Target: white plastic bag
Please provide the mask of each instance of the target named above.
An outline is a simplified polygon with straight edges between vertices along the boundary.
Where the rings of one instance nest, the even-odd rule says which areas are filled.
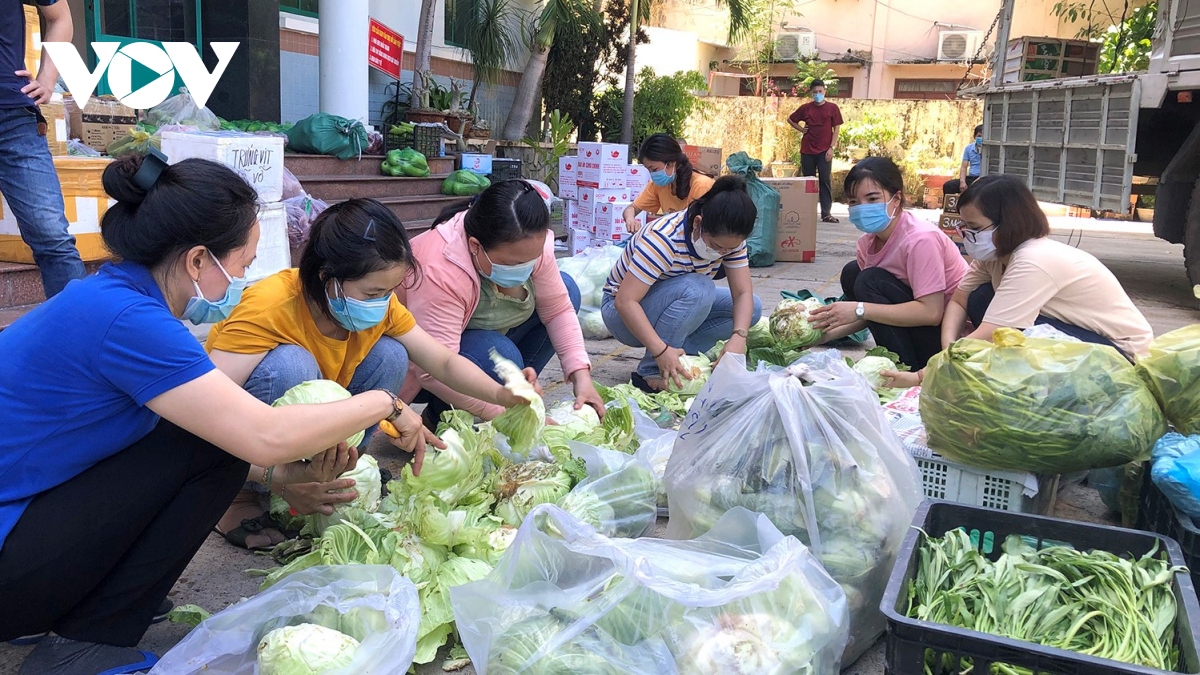
[[[603,290],[613,266],[623,254],[625,249],[617,246],[607,245],[592,247],[573,257],[559,260],[559,269],[570,276],[576,283],[581,293],[581,318],[584,310],[599,311],[603,297]]]
[[[568,444],[572,455],[584,462],[588,476],[559,501],[558,505],[573,516],[597,529],[604,536],[637,538],[653,528],[658,516],[657,495],[659,483],[652,468],[646,461],[628,454],[573,441]]]
[[[657,482],[656,498],[659,516],[668,516],[665,480],[666,468],[673,450],[678,433],[670,429],[662,429],[650,418],[635,407],[635,431],[641,443],[634,455],[649,465],[653,471]]]
[[[795,535],[808,546],[845,591],[850,615],[850,639],[844,661],[850,664],[881,635],[886,625],[879,606],[892,566],[922,494],[918,470],[887,422],[871,387],[848,367],[836,349],[808,355],[787,369],[747,372],[743,357],[729,354],[721,361],[685,418],[667,467],[666,480],[670,509],[667,537],[688,539],[711,528],[730,508],[741,507],[765,514],[785,535]]]
[[[297,572],[271,588],[226,609],[205,620],[164,656],[151,671],[151,675],[253,675],[257,673],[257,646],[264,636],[277,628],[304,623],[314,623],[346,633],[361,643],[353,662],[345,668],[330,672],[325,675],[354,675],[364,673],[383,675],[407,673],[415,655],[417,627],[421,619],[415,585],[388,565],[339,565],[313,567]]]
[[[649,675],[836,674],[846,639],[847,616],[843,592],[798,539],[783,536],[764,516],[739,509],[728,514],[706,535],[687,542],[652,539],[609,539],[550,504],[532,510],[494,571],[484,580],[452,588],[450,594],[459,633],[477,671],[488,675],[559,672]]]

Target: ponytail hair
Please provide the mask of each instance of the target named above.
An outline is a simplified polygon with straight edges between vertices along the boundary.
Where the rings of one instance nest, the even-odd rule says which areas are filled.
[[[690,197],[694,169],[689,160],[676,139],[665,133],[659,133],[649,136],[640,146],[638,156],[639,162],[652,161],[675,164],[675,179],[673,186],[675,196],[681,200],[686,200]]]
[[[757,217],[757,209],[747,191],[745,182],[740,176],[728,175],[717,179],[711,190],[688,206],[686,214],[687,223],[692,224],[697,216],[703,217],[702,226],[703,230],[713,236],[731,235],[741,238],[747,238],[752,234]]]
[[[500,245],[524,240],[530,237],[544,234],[551,226],[550,215],[543,197],[529,182],[522,180],[510,180],[494,184],[472,199],[446,207],[433,223],[435,228],[465,211],[464,228],[467,235],[478,240],[485,251],[491,250]]]

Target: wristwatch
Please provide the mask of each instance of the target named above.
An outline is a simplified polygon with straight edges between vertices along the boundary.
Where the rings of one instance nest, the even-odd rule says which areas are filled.
[[[856,306],[855,313],[856,317],[861,320],[865,317],[865,306],[863,302],[858,302]]]
[[[745,329],[737,329],[731,332],[734,335],[739,336],[745,339],[748,338],[748,331]]]
[[[393,412],[386,418],[380,421],[379,426],[380,430],[389,436],[395,438],[399,438],[400,434],[395,424],[399,419],[405,408],[405,404],[393,393],[385,389],[377,389],[391,397],[393,405]]]

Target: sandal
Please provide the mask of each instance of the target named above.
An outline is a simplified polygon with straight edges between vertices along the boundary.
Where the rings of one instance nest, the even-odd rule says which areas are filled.
[[[825,223],[840,223],[839,219],[830,215],[826,215],[821,218],[821,221]]]
[[[228,542],[238,547],[253,551],[269,551],[277,544],[270,544],[263,546],[251,547],[247,546],[247,540],[250,535],[261,533],[268,529],[274,529],[283,533],[280,527],[274,520],[268,511],[255,518],[242,520],[239,526],[224,533],[220,531],[218,527],[214,526],[213,531],[225,538]]]
[[[645,393],[652,395],[662,392],[661,389],[656,389],[651,386],[646,379],[637,372],[632,372],[630,378],[631,384],[636,388]]]

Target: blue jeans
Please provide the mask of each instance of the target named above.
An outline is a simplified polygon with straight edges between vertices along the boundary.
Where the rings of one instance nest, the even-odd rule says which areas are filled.
[[[707,352],[719,341],[729,339],[733,330],[733,299],[729,288],[717,287],[712,278],[693,273],[656,282],[641,300],[641,307],[660,338],[667,344],[691,354]],[[616,339],[627,346],[644,347],[628,328],[617,310],[614,297],[606,293],[602,301],[601,312],[606,326]],[[637,373],[645,378],[656,377],[661,374],[653,356],[648,349],[638,365]],[[760,298],[754,296],[751,324],[758,322],[761,317],[762,309]]]
[[[324,378],[315,359],[305,348],[296,345],[284,344],[270,351],[253,371],[244,386],[245,390],[260,400],[269,404],[281,397],[291,388],[301,383]],[[377,389],[384,389],[398,394],[408,370],[409,361],[406,349],[398,340],[383,335],[356,369],[347,389],[354,395]],[[365,448],[377,427],[372,427],[368,431],[360,448]]]
[[[33,108],[0,108],[0,190],[16,219],[22,238],[32,251],[34,259],[40,270],[45,294],[48,298],[58,293],[72,280],[85,277],[86,271],[76,248],[74,236],[69,233],[61,187],[45,137],[38,134],[38,119]]]

